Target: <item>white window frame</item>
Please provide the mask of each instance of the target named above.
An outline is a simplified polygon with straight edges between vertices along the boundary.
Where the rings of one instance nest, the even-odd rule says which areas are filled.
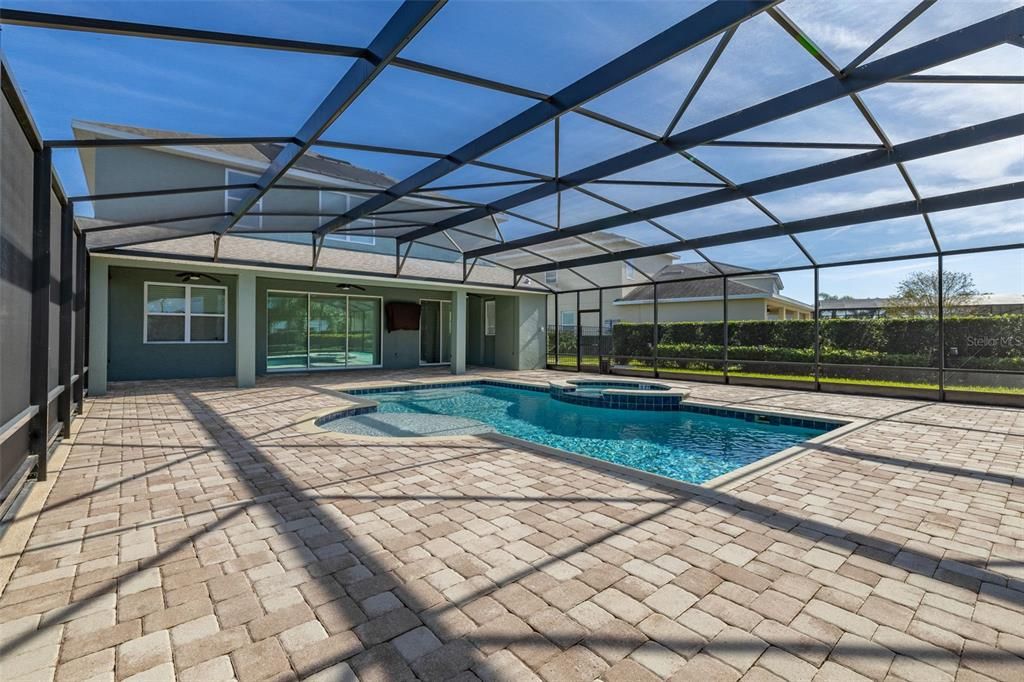
[[[496,302],[494,299],[484,300],[484,335],[491,337],[496,336]]]
[[[558,312],[560,317],[559,324],[561,327],[576,326],[576,312],[569,310],[562,310]],[[570,320],[567,324],[565,321],[566,315],[570,316]]]
[[[144,285],[143,309],[144,317],[142,340],[144,345],[225,344],[229,342],[229,299],[227,287],[218,285],[195,285],[173,282],[146,281]],[[149,297],[148,293],[151,285],[156,286],[171,286],[185,288],[185,309],[183,313],[155,313],[148,310]],[[176,317],[183,317],[185,322],[183,340],[152,341],[148,339],[148,321],[151,316]],[[223,292],[224,300],[224,313],[193,313],[191,309],[192,289],[218,289]],[[191,340],[191,323],[192,317],[213,317],[224,318],[224,340]]]
[[[264,310],[269,310],[269,299],[272,294],[283,294],[304,295],[306,299],[306,367],[273,369],[266,367],[270,330],[269,313],[265,327],[264,361],[267,373],[284,373],[334,371],[345,371],[363,369],[378,369],[383,368],[384,347],[384,311],[383,296],[365,295],[338,294],[330,292],[290,290],[284,289],[268,289],[263,302]],[[322,367],[313,367],[309,365],[310,345],[309,325],[311,318],[311,299],[313,295],[324,297],[339,298],[346,298],[346,357],[349,353],[348,340],[349,308],[351,299],[374,299],[378,301],[379,332],[378,336],[380,363],[372,365],[353,365]]]
[[[624,275],[626,280],[634,280],[636,271],[634,266],[628,262],[624,262]]]
[[[544,271],[544,284],[556,284],[558,280],[558,272],[553,270],[551,271]]]
[[[334,232],[329,235],[337,241],[362,244],[372,246],[376,244],[376,235],[372,233],[360,233]],[[321,190],[317,193],[318,199],[318,212],[322,217],[324,213],[323,202],[323,197],[325,193],[338,195],[345,197],[345,203],[346,211],[351,210],[352,200],[352,195],[339,191]],[[375,230],[376,226],[376,219],[368,218],[362,218],[359,220],[364,220],[370,223],[371,227]]]
[[[241,182],[232,182],[231,174],[235,174],[241,176],[247,180],[257,181],[259,176],[247,172],[225,167],[225,185],[245,184]],[[239,219],[241,220],[255,220],[256,224],[239,225],[242,227],[254,227],[257,229],[263,229],[263,215],[250,215],[246,214]],[[231,196],[231,192],[246,191],[251,190],[240,190],[226,189],[224,196],[225,213],[233,213],[234,209],[231,205],[234,200]],[[262,213],[264,196],[260,198],[250,210],[255,209],[257,213]]]

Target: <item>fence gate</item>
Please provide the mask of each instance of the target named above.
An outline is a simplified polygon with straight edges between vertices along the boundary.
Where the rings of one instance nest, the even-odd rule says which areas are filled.
[[[600,310],[580,310],[577,319],[577,365],[581,371],[597,371],[599,366],[601,323],[601,315]]]

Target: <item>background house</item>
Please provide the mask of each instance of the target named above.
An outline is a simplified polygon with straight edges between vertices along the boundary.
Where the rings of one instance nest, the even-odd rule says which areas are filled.
[[[657,273],[658,322],[701,321],[723,320],[722,285],[721,279],[695,279],[718,273],[706,262],[668,264]],[[814,306],[780,294],[784,287],[781,277],[776,273],[749,274],[749,269],[715,261],[714,266],[730,276],[727,286],[728,304],[728,318],[733,321],[742,320],[767,320],[812,319]],[[625,322],[653,322],[654,285],[646,284],[631,289],[613,303],[616,312],[615,318]]]

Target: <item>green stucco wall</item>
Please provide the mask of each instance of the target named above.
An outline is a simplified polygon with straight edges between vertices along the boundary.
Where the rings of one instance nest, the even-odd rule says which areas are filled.
[[[235,375],[238,291],[236,275],[217,272],[216,276],[228,290],[228,342],[221,344],[143,344],[144,304],[144,283],[149,282],[178,284],[177,270],[128,267],[110,265],[107,337],[109,381],[118,381],[173,378],[222,377]],[[517,369],[531,368],[542,363],[543,341],[531,329],[542,326],[544,296],[499,296],[470,296],[467,301],[467,363]],[[257,374],[266,374],[267,324],[267,296],[269,290],[336,294],[341,293],[335,283],[265,277],[255,277],[255,364]],[[386,370],[419,367],[419,331],[386,332],[382,332],[382,365]],[[365,291],[353,291],[352,295],[381,296],[383,305],[393,301],[418,302],[422,298],[450,300],[451,291],[404,289],[365,285]],[[484,337],[483,301],[489,298],[496,300],[497,335]]]
[[[111,381],[232,376],[235,372],[235,357],[234,322],[236,318],[236,297],[235,276],[219,275],[220,284],[228,288],[228,339],[225,343],[168,344],[143,344],[144,304],[144,282],[181,283],[170,270],[110,267],[108,333],[109,344],[108,359],[108,377]]]

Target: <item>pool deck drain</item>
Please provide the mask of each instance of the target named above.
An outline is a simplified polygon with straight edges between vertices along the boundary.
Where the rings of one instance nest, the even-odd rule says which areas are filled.
[[[429,414],[387,413],[375,412],[337,419],[323,423],[322,428],[344,434],[373,437],[426,437],[468,435],[477,435],[496,432],[494,428],[479,421],[467,418]]]

